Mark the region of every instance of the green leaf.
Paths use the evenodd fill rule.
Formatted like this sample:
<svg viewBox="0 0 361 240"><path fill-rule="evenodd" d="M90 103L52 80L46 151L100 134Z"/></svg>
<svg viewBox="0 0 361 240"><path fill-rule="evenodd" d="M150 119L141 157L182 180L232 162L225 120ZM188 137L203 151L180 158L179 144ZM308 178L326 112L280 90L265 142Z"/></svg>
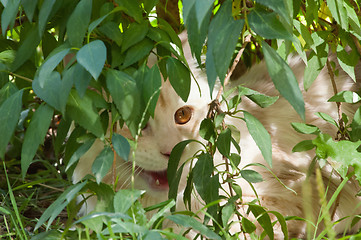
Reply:
<svg viewBox="0 0 361 240"><path fill-rule="evenodd" d="M259 35L267 39L281 39L292 40L292 33L287 30L284 26L279 20L276 13L270 13L260 9L255 8L248 16L248 18L249 24L252 30L253 30Z"/></svg>
<svg viewBox="0 0 361 240"><path fill-rule="evenodd" d="M128 161L128 157L130 152L130 145L127 139L121 135L114 133L112 137L112 142L114 149L118 156L125 160L126 161Z"/></svg>
<svg viewBox="0 0 361 240"><path fill-rule="evenodd" d="M141 97L136 84L135 80L131 77L123 72L115 70L108 70L107 75L107 87L117 108L123 119L126 123L133 136L135 136L137 132L142 112Z"/></svg>
<svg viewBox="0 0 361 240"><path fill-rule="evenodd" d="M244 217L243 216L241 221L242 225L242 230L246 233L251 233L255 231L256 229L256 227L251 221Z"/></svg>
<svg viewBox="0 0 361 240"><path fill-rule="evenodd" d="M39 0L21 0L21 4L25 11L26 15L30 22L32 22L34 14L38 1Z"/></svg>
<svg viewBox="0 0 361 240"><path fill-rule="evenodd" d="M119 25L114 22L106 22L101 26L99 27L99 31L106 35L107 37L116 42L116 43L119 47L122 43L124 36L121 32L120 33Z"/></svg>
<svg viewBox="0 0 361 240"><path fill-rule="evenodd" d="M202 138L213 143L214 143L216 137L215 126L212 120L208 118L205 118L201 123L200 125L199 134Z"/></svg>
<svg viewBox="0 0 361 240"><path fill-rule="evenodd" d="M81 0L77 5L76 7L69 18L67 24L67 34L70 44L75 47L79 47L82 46L83 40L87 30L90 21L92 10L92 0Z"/></svg>
<svg viewBox="0 0 361 240"><path fill-rule="evenodd" d="M325 113L319 112L315 113L315 115L319 117L328 122L337 127L338 125L336 121L329 115Z"/></svg>
<svg viewBox="0 0 361 240"><path fill-rule="evenodd" d="M249 113L245 111L244 112L244 118L246 122L247 127L252 137L261 151L262 154L267 163L272 167L272 149L271 138L269 134L262 124L254 116Z"/></svg>
<svg viewBox="0 0 361 240"><path fill-rule="evenodd" d="M92 75L95 80L97 80L104 66L106 59L106 52L107 52L106 48L104 44L101 40L96 40L84 46L79 50L79 51L76 56L77 59L79 64L80 64Z"/></svg>
<svg viewBox="0 0 361 240"><path fill-rule="evenodd" d="M341 102L352 103L356 103L360 101L361 99L361 97L356 92L348 91L343 91L339 92L328 100L328 102Z"/></svg>
<svg viewBox="0 0 361 240"><path fill-rule="evenodd" d="M42 65L40 66L39 71L38 79L40 87L43 88L44 86L45 81L49 78L54 69L64 58L69 52L70 50L70 48L65 48L67 49L62 50L59 52L48 57ZM57 49L53 51L54 52L58 51L57 50Z"/></svg>
<svg viewBox="0 0 361 240"><path fill-rule="evenodd" d="M122 48L122 53L123 53L130 47L140 42L144 39L148 32L149 26L148 28L148 23L144 21L144 22L139 23L141 24L135 22L130 24L128 29L124 32Z"/></svg>
<svg viewBox="0 0 361 240"><path fill-rule="evenodd" d="M251 183L255 183L262 182L263 180L262 175L255 171L250 169L243 169L245 170L241 170L240 173L242 177L243 178L247 181Z"/></svg>
<svg viewBox="0 0 361 240"><path fill-rule="evenodd" d="M169 78L169 80L172 86L176 92L182 99L185 103L187 101L190 91L191 84L191 80L190 73L187 67L183 65L180 61L174 58L170 57L167 61L167 70Z"/></svg>
<svg viewBox="0 0 361 240"><path fill-rule="evenodd" d="M154 65L147 73L145 77L145 80L143 84L143 88L142 92L144 102L147 103L150 101L148 109L149 114L154 118L154 114L157 102L160 94L160 90L162 82L162 80L158 66L159 65Z"/></svg>
<svg viewBox="0 0 361 240"><path fill-rule="evenodd" d="M65 171L68 171L70 167L78 161L91 147L95 141L95 139L90 139L86 141L74 152L74 153L71 157L66 167Z"/></svg>
<svg viewBox="0 0 361 240"><path fill-rule="evenodd" d="M134 63L140 60L149 54L151 50L152 50L154 46L153 41L147 38L145 38L140 42L129 48L126 54L122 68L124 68L123 69L128 67Z"/></svg>
<svg viewBox="0 0 361 240"><path fill-rule="evenodd" d="M81 65L77 63L65 71L63 79L63 81L68 78L73 78L75 82L74 83L76 89L78 93L81 98L83 97L87 89L92 78L91 74Z"/></svg>
<svg viewBox="0 0 361 240"><path fill-rule="evenodd" d="M6 152L7 146L14 132L19 119L22 106L22 100L23 90L19 90L8 98L1 104L0 109L0 132L1 136L0 141L0 159L4 159L4 156Z"/></svg>
<svg viewBox="0 0 361 240"><path fill-rule="evenodd" d="M144 191L133 189L122 189L118 190L114 197L114 208L116 212L122 213L126 213L128 210L135 202L144 192Z"/></svg>
<svg viewBox="0 0 361 240"><path fill-rule="evenodd" d="M244 20L235 20L232 16L232 2L228 1L223 4L221 8L212 21L209 27L207 58L206 61L214 61L208 67L206 64L207 72L207 77L211 66L214 66L222 85L228 69L232 59L239 37L244 25ZM213 89L213 81L209 82L210 89ZM212 57L208 60L208 55L212 55Z"/></svg>
<svg viewBox="0 0 361 240"><path fill-rule="evenodd" d="M356 141L361 139L361 107L359 107L355 113L351 124L352 131L350 132L350 136L352 141Z"/></svg>
<svg viewBox="0 0 361 240"><path fill-rule="evenodd" d="M312 142L312 140L305 140L303 141L302 141L297 144L293 147L292 152L299 152L308 151L314 148L315 146Z"/></svg>
<svg viewBox="0 0 361 240"><path fill-rule="evenodd" d="M208 20L207 16L212 7L214 3L214 0L206 0L202 1L193 1L195 2L194 5L196 11L196 15L198 24L198 28L201 29L202 25L203 22Z"/></svg>
<svg viewBox="0 0 361 240"><path fill-rule="evenodd" d="M335 19L337 23L339 23L342 28L347 31L349 27L348 17L346 9L343 3L345 1L337 0L327 0L327 5L331 13L333 18Z"/></svg>
<svg viewBox="0 0 361 240"><path fill-rule="evenodd" d="M254 102L259 106L263 108L267 107L271 105L277 101L279 97L277 96L268 96L260 93L256 91L242 86L238 86L239 93L238 94L242 96L243 95L247 96L248 98Z"/></svg>
<svg viewBox="0 0 361 240"><path fill-rule="evenodd" d="M315 134L317 135L320 131L318 127L313 125L303 123L299 123L293 122L295 123L291 123L292 126L297 132L305 134Z"/></svg>
<svg viewBox="0 0 361 240"><path fill-rule="evenodd" d="M48 220L47 224L46 229L49 229L50 226L54 220L63 210L76 196L80 190L84 187L87 182L88 181L84 181L84 182L73 185L68 188L50 205L45 211L38 221L35 227L35 231L40 227Z"/></svg>
<svg viewBox="0 0 361 240"><path fill-rule="evenodd" d="M340 65L343 70L352 78L354 82L356 82L355 69L355 67L359 61L359 56L356 50L352 49L351 51L346 51L341 45L337 45L337 58Z"/></svg>
<svg viewBox="0 0 361 240"><path fill-rule="evenodd" d="M81 126L91 132L96 136L100 138L104 136L103 128L100 119L98 112L94 108L92 99L88 91L82 99L75 90L72 90L69 96L66 108L67 116L72 119Z"/></svg>
<svg viewBox="0 0 361 240"><path fill-rule="evenodd" d="M304 78L304 90L308 90L311 85L325 65L327 60L327 55L326 57L327 52L323 53L322 55L311 52L311 53L307 62L307 65L305 69ZM326 47L326 44L322 45Z"/></svg>
<svg viewBox="0 0 361 240"><path fill-rule="evenodd" d="M256 0L256 2L261 4L271 9L277 13L281 16L282 16L285 21L286 19L287 24L291 26L292 24L292 16L289 11L285 4L285 1L279 0Z"/></svg>
<svg viewBox="0 0 361 240"><path fill-rule="evenodd" d="M228 157L229 157L230 153L231 137L231 130L228 128L227 128L221 132L218 137L216 144L217 148L222 155Z"/></svg>
<svg viewBox="0 0 361 240"><path fill-rule="evenodd" d="M41 8L39 14L39 26L38 24L39 31L39 35L41 38L45 29L46 24L48 23L48 19L55 3L57 1L55 0L44 0L41 6Z"/></svg>
<svg viewBox="0 0 361 240"><path fill-rule="evenodd" d="M209 191L207 191L211 176L213 172L213 161L212 157L208 154L201 154L198 158L198 159L192 171L193 171L193 181L196 189L199 194L202 198L204 200L207 202L208 196L207 198L207 194L209 194Z"/></svg>
<svg viewBox="0 0 361 240"><path fill-rule="evenodd" d="M38 149L39 145L43 143L46 134L49 128L50 123L54 112L52 108L45 104L41 104L35 112L25 133L24 140L21 153L21 161L22 177L24 178L29 167Z"/></svg>
<svg viewBox="0 0 361 240"><path fill-rule="evenodd" d="M254 204L249 204L249 208L250 210L257 219L258 223L262 226L266 233L269 237L270 239L274 239L274 237L273 226L269 215L265 210L264 208L258 205Z"/></svg>
<svg viewBox="0 0 361 240"><path fill-rule="evenodd" d="M110 146L105 146L104 148L95 159L92 165L92 172L96 178L97 183L99 184L104 177L109 171L111 168L114 158L114 153Z"/></svg>
<svg viewBox="0 0 361 240"><path fill-rule="evenodd" d="M7 30L9 26L9 25L13 25L17 14L19 9L20 0L8 0L6 6L3 10L1 16L1 23L2 35L5 36ZM9 27L12 29L12 26Z"/></svg>
<svg viewBox="0 0 361 240"><path fill-rule="evenodd" d="M141 22L143 18L142 14L141 5L137 2L139 1L130 1L116 0L115 2L117 3L120 8L128 15L134 18L134 20L138 22L139 23Z"/></svg>
<svg viewBox="0 0 361 240"><path fill-rule="evenodd" d="M301 90L299 88L298 82L291 69L288 65L277 53L274 49L267 44L268 43L262 42L262 48L264 52L267 68L273 82L276 88L281 94L285 98L286 98L303 120L305 119L305 106Z"/></svg>
<svg viewBox="0 0 361 240"><path fill-rule="evenodd" d="M34 25L29 31L25 37L23 42L21 42L21 44L16 54L16 56L12 66L12 71L15 71L21 66L32 56L40 42L40 38L38 33L38 29L36 25Z"/></svg>
<svg viewBox="0 0 361 240"><path fill-rule="evenodd" d="M176 223L177 224L187 228L190 228L200 232L203 235L210 239L221 239L221 237L216 234L211 230L207 228L207 227L196 220L192 217L184 215L176 214L178 215L173 215L166 217L170 220Z"/></svg>
<svg viewBox="0 0 361 240"><path fill-rule="evenodd" d="M61 80L59 72L54 71L47 77L49 78L44 79L43 87L40 86L39 78L36 76L32 84L33 89L37 96L59 111L64 114L65 112L65 108L68 97L73 84L73 78L64 76L64 80Z"/></svg>

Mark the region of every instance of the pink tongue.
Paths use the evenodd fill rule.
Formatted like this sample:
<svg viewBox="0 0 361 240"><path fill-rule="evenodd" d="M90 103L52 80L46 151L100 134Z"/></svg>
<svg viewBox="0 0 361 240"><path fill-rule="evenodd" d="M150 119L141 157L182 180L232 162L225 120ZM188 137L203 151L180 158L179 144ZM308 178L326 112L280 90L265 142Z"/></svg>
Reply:
<svg viewBox="0 0 361 240"><path fill-rule="evenodd" d="M157 181L157 185L161 186L168 185L167 173L166 169L165 171L158 172L150 171L148 172L154 180L156 183Z"/></svg>

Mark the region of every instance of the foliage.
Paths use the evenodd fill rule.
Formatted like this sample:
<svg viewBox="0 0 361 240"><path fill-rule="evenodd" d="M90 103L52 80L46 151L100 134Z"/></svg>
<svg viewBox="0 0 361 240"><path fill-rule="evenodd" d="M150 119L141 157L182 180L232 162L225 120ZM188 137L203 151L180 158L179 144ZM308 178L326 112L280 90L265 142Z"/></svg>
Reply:
<svg viewBox="0 0 361 240"><path fill-rule="evenodd" d="M222 122L226 114L234 115L242 98L247 97L264 108L277 100L241 86L232 90L236 96L230 99L225 92L223 100L228 109L202 122L200 134L208 143L197 153L184 196L185 202L189 204L193 185L205 204L202 210L206 215L202 222L191 212L174 212L178 184L184 165L178 166L181 152L192 140L181 142L173 149L168 169L168 176L176 176L170 184L169 201L145 208L138 202L143 192L136 190L122 190L114 193L113 188L100 182L112 166L114 154L127 158L147 120L153 116L162 78L168 78L174 89L183 100L187 99L190 91L191 77L178 34L183 27L172 25L155 14L155 9L167 7L156 0L123 1L117 0L1 0L0 75L0 155L4 171L0 173L1 211L3 217L1 221L0 237L27 239L80 238L185 239L182 235L162 227L163 220L172 221L186 229L191 228L206 238L219 239L237 239L239 232L232 236L228 231L232 224L241 224L242 230L255 238L255 224L236 211L237 200L242 198L242 190L231 179L239 176L252 183L262 181L261 175L253 170L238 168L240 161L237 133L231 126L224 128ZM206 55L205 65L209 86L212 91L218 78L225 85L228 71L241 47L246 48L241 62L248 67L264 57L272 80L282 96L287 99L301 118L306 118L303 98L296 80L286 61L288 55L296 51L307 65L304 80L305 89L309 88L325 65L334 76L338 73L326 56L334 52L342 69L355 81L355 67L360 58L361 26L360 22L361 12L357 1L351 0L244 0L206 1L184 0L182 4L182 18L187 29L192 52L201 65L202 54ZM338 128L340 141L336 141L313 126L302 123L292 123L295 130L305 134L314 134L316 138L296 144L294 151L316 150L316 159L321 162L329 157L338 164L336 169L344 179L348 179L348 168L352 165L356 179L361 180L359 157L361 114L359 109L351 120L343 115L336 120L323 113L317 115ZM105 146L92 167L95 178L91 177L73 186L68 180L77 161L90 147L96 138L101 139ZM245 123L268 164L272 166L271 139L262 124L248 112L243 112ZM249 208L265 231L258 237L274 237L270 214L275 215L287 237L286 219L278 213L268 211L255 203L250 203ZM102 210L79 219L76 215L81 204L75 201L76 195L92 192L100 196ZM329 101L357 103L361 99L357 93L339 92ZM222 154L228 167L226 171L216 171L213 167L213 154L217 150ZM113 131L118 123L127 125L135 142L128 143L127 139ZM225 176L232 191L230 196L219 195L220 181ZM158 64L150 69L145 65L152 50L157 49ZM36 219L28 212L32 206L37 206ZM145 212L158 210L149 220L145 216ZM252 36L250 44L243 45L248 34ZM232 213L237 213L238 223L231 220ZM49 196L45 194L47 188L55 190ZM231 144L237 149L236 153L230 152ZM67 207L65 216L60 213ZM319 239L328 233L322 232ZM337 200L335 196L329 203Z"/></svg>

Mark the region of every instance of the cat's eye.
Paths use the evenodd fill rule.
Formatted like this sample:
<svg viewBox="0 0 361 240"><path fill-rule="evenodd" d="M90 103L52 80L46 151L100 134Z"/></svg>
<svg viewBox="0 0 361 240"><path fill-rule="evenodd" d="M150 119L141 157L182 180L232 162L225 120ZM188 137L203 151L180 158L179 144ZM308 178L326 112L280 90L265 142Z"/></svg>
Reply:
<svg viewBox="0 0 361 240"><path fill-rule="evenodd" d="M192 108L185 106L186 107L179 108L175 113L174 118L176 123L181 125L186 123L191 119L193 110L192 109Z"/></svg>

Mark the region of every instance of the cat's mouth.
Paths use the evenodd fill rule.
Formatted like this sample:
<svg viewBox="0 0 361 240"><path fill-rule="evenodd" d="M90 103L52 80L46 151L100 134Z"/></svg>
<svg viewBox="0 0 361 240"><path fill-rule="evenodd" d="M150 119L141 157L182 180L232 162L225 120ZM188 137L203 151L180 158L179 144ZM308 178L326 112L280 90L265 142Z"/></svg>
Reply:
<svg viewBox="0 0 361 240"><path fill-rule="evenodd" d="M154 190L163 190L161 191L168 190L169 188L167 174L167 169L166 169L162 171L150 171L143 169L142 168L141 176L147 181L150 188Z"/></svg>

